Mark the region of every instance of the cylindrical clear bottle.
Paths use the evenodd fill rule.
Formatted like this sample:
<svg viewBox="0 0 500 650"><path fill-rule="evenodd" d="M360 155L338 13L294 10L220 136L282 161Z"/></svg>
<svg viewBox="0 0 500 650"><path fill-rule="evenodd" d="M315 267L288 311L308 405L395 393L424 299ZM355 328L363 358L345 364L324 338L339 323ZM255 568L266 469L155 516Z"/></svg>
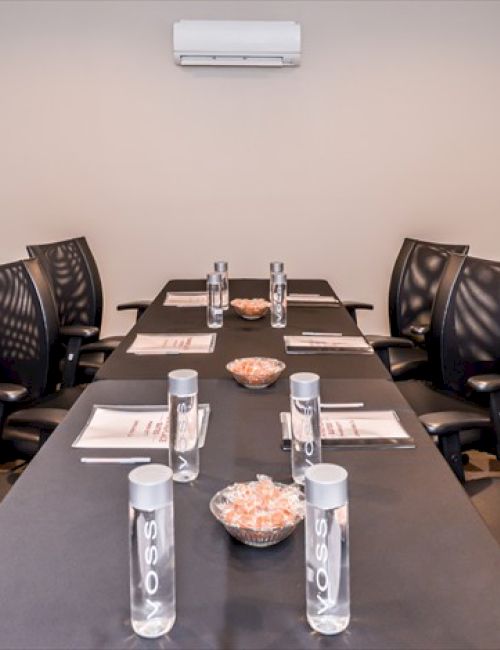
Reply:
<svg viewBox="0 0 500 650"><path fill-rule="evenodd" d="M134 632L143 637L153 638L165 635L172 627L176 618L175 585L175 558L172 470L165 465L151 464L138 467L129 473L129 533L131 622Z"/></svg>
<svg viewBox="0 0 500 650"><path fill-rule="evenodd" d="M299 484L303 484L305 471L310 466L321 462L320 404L319 390L320 384L320 376L314 373L303 372L292 374L290 380L291 438L291 467L293 480Z"/></svg>
<svg viewBox="0 0 500 650"><path fill-rule="evenodd" d="M308 623L313 629L322 634L336 634L346 629L350 620L349 538L347 474L345 469L339 466L330 464L317 464L307 470L305 476L306 513L305 520L306 584L306 606Z"/></svg>
<svg viewBox="0 0 500 650"><path fill-rule="evenodd" d="M223 325L223 309L222 286L222 279L220 273L211 273L207 275L207 293L208 297L207 308L207 326L210 328L221 328Z"/></svg>
<svg viewBox="0 0 500 650"><path fill-rule="evenodd" d="M222 298L223 310L227 310L229 307L229 287L228 264L226 261L216 261L214 264L214 270L221 275L222 281Z"/></svg>
<svg viewBox="0 0 500 650"><path fill-rule="evenodd" d="M271 299L271 326L275 328L282 328L286 327L287 321L287 279L285 273L275 273L273 279Z"/></svg>
<svg viewBox="0 0 500 650"><path fill-rule="evenodd" d="M272 295L274 276L277 273L284 273L284 263L279 261L274 261L270 263L270 272L269 295L269 301L272 302Z"/></svg>
<svg viewBox="0 0 500 650"><path fill-rule="evenodd" d="M173 472L173 479L177 482L188 482L196 479L199 473L200 459L199 455L198 416L198 373L194 370L182 369L169 372L169 384L168 400L169 412L169 464Z"/></svg>

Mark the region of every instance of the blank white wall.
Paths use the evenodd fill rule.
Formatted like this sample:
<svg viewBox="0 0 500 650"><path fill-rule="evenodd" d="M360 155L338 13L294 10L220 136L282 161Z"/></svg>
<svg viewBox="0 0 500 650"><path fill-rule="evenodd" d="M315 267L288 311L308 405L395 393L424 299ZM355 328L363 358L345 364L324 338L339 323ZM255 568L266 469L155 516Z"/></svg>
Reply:
<svg viewBox="0 0 500 650"><path fill-rule="evenodd" d="M500 37L500 3L476 1L320 2L313 1L51 2L0 2L0 263L25 255L23 245L85 234L96 255L106 293L105 331L120 333L132 324L132 315L115 313L114 305L123 300L153 296L170 277L203 277L214 258L228 258L232 276L266 276L270 259L284 258L290 276L327 277L342 297L374 301L377 309L360 320L366 332L386 329L387 287L393 262L404 236L471 244L471 254L500 259ZM300 21L303 31L303 60L301 68L281 70L251 69L182 69L172 61L171 26L180 18L290 19Z"/></svg>

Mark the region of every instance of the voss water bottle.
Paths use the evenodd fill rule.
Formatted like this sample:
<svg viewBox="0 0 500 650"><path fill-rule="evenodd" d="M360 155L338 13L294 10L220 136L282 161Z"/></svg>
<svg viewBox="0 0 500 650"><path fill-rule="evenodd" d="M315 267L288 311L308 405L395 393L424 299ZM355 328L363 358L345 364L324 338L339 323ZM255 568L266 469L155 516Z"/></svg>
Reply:
<svg viewBox="0 0 500 650"><path fill-rule="evenodd" d="M169 467L157 464L139 466L129 473L129 533L131 622L133 630L142 637L152 638L164 635L172 628L176 615L175 592L175 569L172 471Z"/></svg>
<svg viewBox="0 0 500 650"><path fill-rule="evenodd" d="M306 515L305 520L306 584L306 606L308 623L313 629L322 634L336 634L344 630L348 626L350 618L349 545L347 471L340 466L329 464L318 464L309 468L305 474Z"/></svg>
<svg viewBox="0 0 500 650"><path fill-rule="evenodd" d="M291 465L293 481L299 484L304 484L304 472L310 466L321 462L320 406L320 398L319 394L320 380L319 374L303 372L292 374L290 378L291 441Z"/></svg>

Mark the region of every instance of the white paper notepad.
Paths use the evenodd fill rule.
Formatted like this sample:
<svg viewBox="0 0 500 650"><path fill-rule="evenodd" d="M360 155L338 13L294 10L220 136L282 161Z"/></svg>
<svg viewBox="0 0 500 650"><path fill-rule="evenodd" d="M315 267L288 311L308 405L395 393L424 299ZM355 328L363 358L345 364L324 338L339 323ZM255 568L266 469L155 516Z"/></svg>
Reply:
<svg viewBox="0 0 500 650"><path fill-rule="evenodd" d="M88 421L84 428L71 446L78 448L161 448L168 449L169 435L169 421L168 410L165 405L139 406L95 405ZM203 447L207 431L210 408L208 404L199 404L198 411L199 447Z"/></svg>
<svg viewBox="0 0 500 650"><path fill-rule="evenodd" d="M193 354L212 353L215 347L216 339L216 333L208 334L137 334L135 339L126 352L139 355L172 354Z"/></svg>
<svg viewBox="0 0 500 650"><path fill-rule="evenodd" d="M208 303L207 292L167 292L164 302L164 306L183 307L205 307Z"/></svg>
<svg viewBox="0 0 500 650"><path fill-rule="evenodd" d="M292 303L297 302L303 303L330 304L339 304L339 301L333 296L323 296L319 294L309 294L291 293L287 295L287 300Z"/></svg>
<svg viewBox="0 0 500 650"><path fill-rule="evenodd" d="M297 354L339 352L348 352L373 353L373 348L363 337L357 336L341 336L324 335L320 336L284 336L286 352L292 354Z"/></svg>
<svg viewBox="0 0 500 650"><path fill-rule="evenodd" d="M378 446L414 447L414 440L403 427L396 412L391 410L383 410L379 411L349 411L321 412L320 421L321 437L324 444L331 444L337 446ZM279 414L282 425L282 433L284 442L290 443L291 437L291 417L289 412Z"/></svg>

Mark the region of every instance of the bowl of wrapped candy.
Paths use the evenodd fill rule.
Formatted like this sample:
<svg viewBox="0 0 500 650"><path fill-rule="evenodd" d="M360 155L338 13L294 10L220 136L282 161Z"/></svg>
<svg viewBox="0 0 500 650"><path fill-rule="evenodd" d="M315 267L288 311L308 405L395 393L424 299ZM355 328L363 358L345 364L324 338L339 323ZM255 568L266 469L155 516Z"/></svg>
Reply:
<svg viewBox="0 0 500 650"><path fill-rule="evenodd" d="M210 501L210 510L215 517L226 529L230 535L245 544L255 547L267 547L278 543L290 535L304 516L305 506L304 495L298 486L274 482L269 476L257 475L257 480L243 483L235 483L216 493Z"/></svg>
<svg viewBox="0 0 500 650"><path fill-rule="evenodd" d="M270 306L270 302L262 298L244 299L239 298L231 300L231 305L239 316L247 320L254 320L262 318L268 311Z"/></svg>
<svg viewBox="0 0 500 650"><path fill-rule="evenodd" d="M258 389L267 387L276 382L286 366L285 363L277 359L262 357L248 357L233 360L226 365L226 369L230 372L236 381L247 388Z"/></svg>

